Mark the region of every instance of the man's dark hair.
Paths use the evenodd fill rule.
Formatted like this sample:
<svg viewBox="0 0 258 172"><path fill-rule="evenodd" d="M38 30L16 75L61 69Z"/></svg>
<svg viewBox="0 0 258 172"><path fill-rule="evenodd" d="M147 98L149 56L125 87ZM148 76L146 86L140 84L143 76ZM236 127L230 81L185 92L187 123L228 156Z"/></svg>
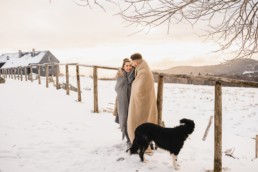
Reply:
<svg viewBox="0 0 258 172"><path fill-rule="evenodd" d="M142 55L140 53L136 53L130 56L132 57L129 57L133 60L135 60L142 59Z"/></svg>

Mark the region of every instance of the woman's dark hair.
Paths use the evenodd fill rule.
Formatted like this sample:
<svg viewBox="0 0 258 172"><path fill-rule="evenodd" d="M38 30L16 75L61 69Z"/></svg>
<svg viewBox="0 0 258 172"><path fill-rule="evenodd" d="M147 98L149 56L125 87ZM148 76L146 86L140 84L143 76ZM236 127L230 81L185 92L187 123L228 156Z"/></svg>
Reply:
<svg viewBox="0 0 258 172"><path fill-rule="evenodd" d="M130 59L126 58L124 59L123 60L122 69L123 69L126 62L131 62Z"/></svg>

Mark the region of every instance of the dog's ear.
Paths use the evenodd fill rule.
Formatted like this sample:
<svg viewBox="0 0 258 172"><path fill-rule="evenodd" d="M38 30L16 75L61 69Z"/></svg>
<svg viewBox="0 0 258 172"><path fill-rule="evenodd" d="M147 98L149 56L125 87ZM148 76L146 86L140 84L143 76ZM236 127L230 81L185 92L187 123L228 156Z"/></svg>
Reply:
<svg viewBox="0 0 258 172"><path fill-rule="evenodd" d="M188 134L190 134L194 131L195 125L194 121L189 119L184 119L186 118L180 120L180 124L184 124L187 128L188 132Z"/></svg>
<svg viewBox="0 0 258 172"><path fill-rule="evenodd" d="M189 120L184 118L180 120L180 124L186 124L187 122Z"/></svg>

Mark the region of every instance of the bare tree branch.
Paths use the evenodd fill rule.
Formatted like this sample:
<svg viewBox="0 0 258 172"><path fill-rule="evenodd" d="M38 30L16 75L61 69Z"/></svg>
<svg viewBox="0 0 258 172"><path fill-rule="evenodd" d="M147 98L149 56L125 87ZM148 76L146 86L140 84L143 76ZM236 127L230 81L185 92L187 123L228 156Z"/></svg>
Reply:
<svg viewBox="0 0 258 172"><path fill-rule="evenodd" d="M209 29L206 36L210 37L216 41L221 47L218 51L222 51L234 47L238 48L236 57L244 57L251 56L256 53L258 53L258 47L257 43L258 37L258 0L154 0L126 0L127 7L121 8L120 14L127 22L139 25L143 27L154 27L162 25L167 22L168 31L169 33L171 23L179 23L185 21L193 25L201 21L203 22L207 22Z"/></svg>
<svg viewBox="0 0 258 172"><path fill-rule="evenodd" d="M73 0L74 3L80 6L92 8L92 5L91 4L95 5L102 9L102 10L106 12L106 9L105 9L103 4L106 2L116 5L118 4L114 1L112 0L100 0L100 2L97 0Z"/></svg>

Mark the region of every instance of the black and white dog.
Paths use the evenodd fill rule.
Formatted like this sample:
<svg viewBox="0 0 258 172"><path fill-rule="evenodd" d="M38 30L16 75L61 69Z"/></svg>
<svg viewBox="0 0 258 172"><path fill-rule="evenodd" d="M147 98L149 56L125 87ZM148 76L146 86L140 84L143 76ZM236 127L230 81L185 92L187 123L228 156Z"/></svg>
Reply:
<svg viewBox="0 0 258 172"><path fill-rule="evenodd" d="M135 131L135 137L132 146L126 151L130 151L130 154L137 154L139 149L139 156L142 162L144 161L144 153L152 141L154 141L157 146L170 152L171 156L172 154L174 168L178 171L179 167L177 163L177 157L180 151L184 144L184 142L187 138L189 134L190 134L194 131L195 125L194 121L193 121L189 119L181 119L180 122L181 125L174 128L165 128L155 124L149 123L145 123L137 127Z"/></svg>

